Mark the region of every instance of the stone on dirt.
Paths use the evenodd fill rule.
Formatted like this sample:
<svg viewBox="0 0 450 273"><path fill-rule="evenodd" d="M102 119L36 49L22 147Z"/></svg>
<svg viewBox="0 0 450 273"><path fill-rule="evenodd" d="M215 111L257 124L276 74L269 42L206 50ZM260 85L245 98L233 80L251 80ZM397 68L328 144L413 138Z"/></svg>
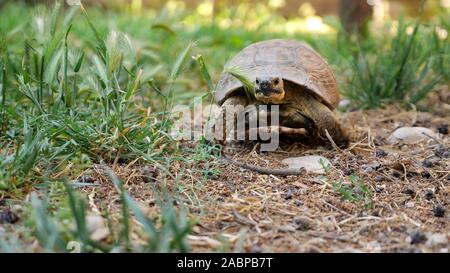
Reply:
<svg viewBox="0 0 450 273"><path fill-rule="evenodd" d="M109 229L106 227L105 222L102 216L98 215L90 215L86 216L86 226L92 240L97 240L95 241L101 240L105 238L109 235Z"/></svg>
<svg viewBox="0 0 450 273"><path fill-rule="evenodd" d="M324 174L325 170L323 166L331 166L331 165L330 161L326 158L321 156L313 155L311 156L307 156L297 157L287 158L282 161L283 163L288 165L290 169L299 169L303 168L308 172L320 174Z"/></svg>
<svg viewBox="0 0 450 273"><path fill-rule="evenodd" d="M421 127L402 127L397 129L388 137L387 141L392 144L399 143L410 144L431 139L433 138L437 138L437 135L431 130L427 128Z"/></svg>

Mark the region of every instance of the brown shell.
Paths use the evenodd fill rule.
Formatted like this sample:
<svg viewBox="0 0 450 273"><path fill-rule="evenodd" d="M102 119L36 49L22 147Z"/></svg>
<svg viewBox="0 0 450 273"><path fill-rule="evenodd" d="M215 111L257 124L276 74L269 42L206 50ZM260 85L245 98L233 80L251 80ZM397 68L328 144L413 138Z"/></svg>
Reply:
<svg viewBox="0 0 450 273"><path fill-rule="evenodd" d="M241 51L228 62L225 67L231 67L239 69L245 76L254 81L256 77L265 76L277 76L305 87L314 93L331 109L335 109L339 102L339 92L335 77L328 63L313 49L305 43L292 40L275 39L255 43L248 46ZM237 79L228 73L223 73L217 86L215 96L216 102L220 105L237 89L242 87L242 83Z"/></svg>

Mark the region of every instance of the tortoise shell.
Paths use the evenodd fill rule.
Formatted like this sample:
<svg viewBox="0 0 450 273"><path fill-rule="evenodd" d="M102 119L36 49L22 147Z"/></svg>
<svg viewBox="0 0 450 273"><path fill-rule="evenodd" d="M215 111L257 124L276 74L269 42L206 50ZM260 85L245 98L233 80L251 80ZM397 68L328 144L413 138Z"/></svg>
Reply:
<svg viewBox="0 0 450 273"><path fill-rule="evenodd" d="M305 87L310 91L332 110L336 108L339 102L339 92L336 80L331 68L325 60L313 49L305 43L293 40L275 39L258 42L250 45L242 50L228 62L225 66L239 69L247 78L254 82L256 77L269 76L273 77L277 76L289 81ZM237 90L243 86L239 80L228 73L222 73L215 92L215 100L220 105Z"/></svg>

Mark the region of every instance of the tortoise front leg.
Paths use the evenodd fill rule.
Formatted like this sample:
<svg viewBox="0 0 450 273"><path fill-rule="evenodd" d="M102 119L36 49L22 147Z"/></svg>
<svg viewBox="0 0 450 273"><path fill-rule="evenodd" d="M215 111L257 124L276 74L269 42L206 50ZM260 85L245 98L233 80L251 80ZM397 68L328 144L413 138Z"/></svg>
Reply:
<svg viewBox="0 0 450 273"><path fill-rule="evenodd" d="M311 117L315 124L317 129L317 133L321 139L327 140L326 131L327 131L335 143L340 147L347 147L349 143L349 138L346 132L342 127L335 115L328 107L318 102L315 106L317 111L310 111L316 114Z"/></svg>
<svg viewBox="0 0 450 273"><path fill-rule="evenodd" d="M222 142L232 140L230 141L237 140L237 123L241 113L243 112L247 103L247 98L239 96L234 96L227 99L222 105L219 110L215 119L214 126L214 138L218 141Z"/></svg>
<svg viewBox="0 0 450 273"><path fill-rule="evenodd" d="M273 125L269 126L252 128L248 129L247 135L257 135L262 134L259 132L263 132L266 134L271 134L273 133L293 138L298 137L303 137L307 136L307 130L304 128L293 128L282 126Z"/></svg>

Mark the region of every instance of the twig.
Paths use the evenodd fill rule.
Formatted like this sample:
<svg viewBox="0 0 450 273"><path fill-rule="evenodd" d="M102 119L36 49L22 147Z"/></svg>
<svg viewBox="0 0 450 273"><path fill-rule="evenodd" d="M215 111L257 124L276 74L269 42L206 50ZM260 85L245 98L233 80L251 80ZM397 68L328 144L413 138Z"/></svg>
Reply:
<svg viewBox="0 0 450 273"><path fill-rule="evenodd" d="M335 149L340 152L342 152L342 151L336 144L329 133L327 129L325 129L325 132L326 136L331 143L334 149Z"/></svg>

